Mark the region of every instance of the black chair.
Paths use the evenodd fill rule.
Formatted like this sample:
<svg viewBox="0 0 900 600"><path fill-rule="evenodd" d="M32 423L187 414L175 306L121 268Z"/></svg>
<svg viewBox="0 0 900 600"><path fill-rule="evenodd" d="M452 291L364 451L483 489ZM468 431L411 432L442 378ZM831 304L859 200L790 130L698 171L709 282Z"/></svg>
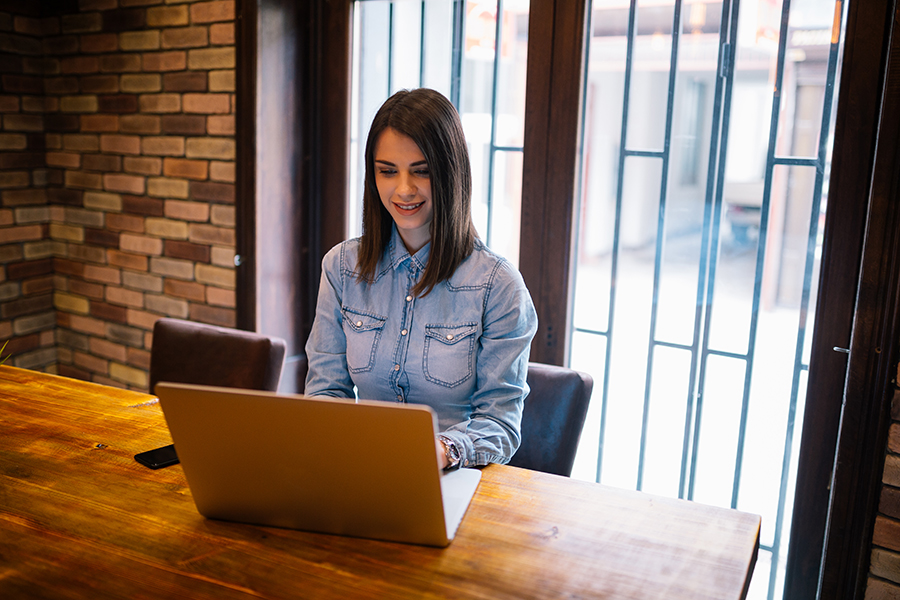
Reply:
<svg viewBox="0 0 900 600"><path fill-rule="evenodd" d="M283 367L286 348L284 340L255 333L169 318L161 318L154 324L149 377L150 393L154 391L156 384L161 381L269 391L277 391Z"/></svg>
<svg viewBox="0 0 900 600"><path fill-rule="evenodd" d="M586 416L593 386L593 378L588 374L563 367L531 362L528 366L527 382L532 390L525 401L522 422L522 442L509 465L570 477L577 448Z"/></svg>

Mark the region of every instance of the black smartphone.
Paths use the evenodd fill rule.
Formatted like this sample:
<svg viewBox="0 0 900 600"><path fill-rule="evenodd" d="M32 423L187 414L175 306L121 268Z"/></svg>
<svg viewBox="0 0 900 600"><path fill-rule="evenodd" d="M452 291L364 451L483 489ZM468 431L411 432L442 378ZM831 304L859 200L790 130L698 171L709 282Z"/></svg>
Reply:
<svg viewBox="0 0 900 600"><path fill-rule="evenodd" d="M140 463L152 469L157 469L177 464L179 460L173 444L143 452L135 455L134 458Z"/></svg>

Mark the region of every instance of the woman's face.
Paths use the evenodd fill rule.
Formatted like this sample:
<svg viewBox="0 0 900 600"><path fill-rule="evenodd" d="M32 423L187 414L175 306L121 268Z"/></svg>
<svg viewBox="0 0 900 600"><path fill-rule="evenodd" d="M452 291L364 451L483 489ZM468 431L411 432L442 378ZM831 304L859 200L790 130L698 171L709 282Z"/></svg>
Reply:
<svg viewBox="0 0 900 600"><path fill-rule="evenodd" d="M433 207L429 167L422 152L413 140L391 128L387 128L379 136L375 146L374 157L375 182L382 203L391 215L409 252L413 254L430 241L430 227L433 216Z"/></svg>

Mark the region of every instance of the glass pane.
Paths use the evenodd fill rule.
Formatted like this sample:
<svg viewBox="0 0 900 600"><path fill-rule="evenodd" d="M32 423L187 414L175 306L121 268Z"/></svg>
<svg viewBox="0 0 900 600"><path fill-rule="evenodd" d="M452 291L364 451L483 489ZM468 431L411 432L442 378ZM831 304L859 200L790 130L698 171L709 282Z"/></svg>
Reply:
<svg viewBox="0 0 900 600"><path fill-rule="evenodd" d="M491 247L494 251L508 258L514 265L518 266L518 248L521 214L521 197L523 158L522 151L496 151L494 155L494 183L492 200L492 225L490 233Z"/></svg>
<svg viewBox="0 0 900 600"><path fill-rule="evenodd" d="M573 476L746 510L763 515L762 544L750 598L780 598L788 538L814 311L830 161L830 147L844 5L831 0L762 0L751 4L735 2L593 0L585 88L580 210L573 303L571 365L587 365L595 380L591 423L586 428ZM680 5L680 36L673 36L673 24Z"/></svg>
<svg viewBox="0 0 900 600"><path fill-rule="evenodd" d="M527 62L528 0L468 0L461 9L454 0L357 0L355 9L351 115L351 172L348 228L353 236L360 235L364 144L372 118L384 100L399 89L427 86L438 90L457 104L468 143L473 173L473 215L478 231L486 243L499 253L516 263L519 249L519 219L522 141L524 133L525 74ZM458 43L454 32L462 30ZM498 25L498 10L503 9Z"/></svg>

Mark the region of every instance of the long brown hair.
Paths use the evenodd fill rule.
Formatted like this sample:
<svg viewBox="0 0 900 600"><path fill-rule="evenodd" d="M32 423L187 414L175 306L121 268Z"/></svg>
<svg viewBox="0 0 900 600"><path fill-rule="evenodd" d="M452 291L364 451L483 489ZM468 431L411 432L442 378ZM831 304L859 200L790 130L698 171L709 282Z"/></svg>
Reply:
<svg viewBox="0 0 900 600"><path fill-rule="evenodd" d="M376 113L368 135L365 154L365 181L363 199L363 226L358 263L360 281L374 282L377 265L390 241L393 219L382 203L375 183L374 152L379 136L388 128L413 139L426 159L430 175L433 215L430 227L431 247L427 264L423 275L412 291L415 295L427 295L436 285L452 276L459 264L472 253L477 236L471 215L471 168L463 130L457 110L442 94L430 89L402 90L391 96Z"/></svg>

